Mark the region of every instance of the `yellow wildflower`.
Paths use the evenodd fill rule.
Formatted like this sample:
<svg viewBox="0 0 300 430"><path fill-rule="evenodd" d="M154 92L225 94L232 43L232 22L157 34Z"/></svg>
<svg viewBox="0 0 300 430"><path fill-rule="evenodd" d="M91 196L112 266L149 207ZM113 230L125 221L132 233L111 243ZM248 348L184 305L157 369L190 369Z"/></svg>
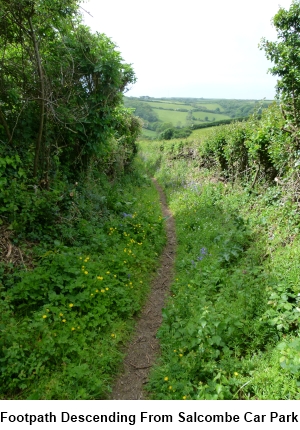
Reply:
<svg viewBox="0 0 300 430"><path fill-rule="evenodd" d="M43 315L42 319L43 317L43 319L47 318L47 315Z"/></svg>
<svg viewBox="0 0 300 430"><path fill-rule="evenodd" d="M164 376L164 381L168 381L169 378L166 376L165 378Z"/></svg>
<svg viewBox="0 0 300 430"><path fill-rule="evenodd" d="M172 386L167 387L170 389L168 390L172 390Z"/></svg>
<svg viewBox="0 0 300 430"><path fill-rule="evenodd" d="M73 326L71 330L74 331L75 329Z"/></svg>
<svg viewBox="0 0 300 430"><path fill-rule="evenodd" d="M72 303L70 303L69 306L71 308L75 305Z"/></svg>
<svg viewBox="0 0 300 430"><path fill-rule="evenodd" d="M66 321L66 319L63 319L62 322L65 323Z"/></svg>
<svg viewBox="0 0 300 430"><path fill-rule="evenodd" d="M85 273L87 276L88 272L89 271L84 271L84 275Z"/></svg>
<svg viewBox="0 0 300 430"><path fill-rule="evenodd" d="M115 338L117 336L113 333L112 332L111 337Z"/></svg>
<svg viewBox="0 0 300 430"><path fill-rule="evenodd" d="M186 400L186 396L183 396L182 399L185 400Z"/></svg>
<svg viewBox="0 0 300 430"><path fill-rule="evenodd" d="M59 316L62 317L63 315L63 313L60 313Z"/></svg>

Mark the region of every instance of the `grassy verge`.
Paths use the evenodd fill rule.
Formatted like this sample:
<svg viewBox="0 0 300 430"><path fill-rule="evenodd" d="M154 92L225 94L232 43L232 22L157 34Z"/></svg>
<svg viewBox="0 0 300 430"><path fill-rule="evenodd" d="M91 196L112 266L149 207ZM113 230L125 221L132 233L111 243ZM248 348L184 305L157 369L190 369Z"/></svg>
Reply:
<svg viewBox="0 0 300 430"><path fill-rule="evenodd" d="M300 288L297 256L300 252L299 229L299 216L296 203L284 198L283 192L277 187L263 187L251 192L237 183L233 186L216 180L212 172L199 168L198 158L178 156L183 153L182 145L177 147L172 143L154 143L140 144L142 156L148 167L164 187L171 209L175 215L178 246L176 262L176 280L172 288L172 294L164 311L164 320L159 332L162 349L162 357L152 373L148 386L149 394L153 399L299 399L300 364L299 359L300 346L298 333Z"/></svg>
<svg viewBox="0 0 300 430"><path fill-rule="evenodd" d="M149 281L165 239L158 195L144 171L142 165L137 162L134 170L112 184L92 173L70 193L72 206L67 219L61 220L55 242L46 241L35 244L30 251L34 254L33 269L18 269L8 264L1 264L3 280L0 284L1 297L0 306L1 351L0 398L5 399L100 399L108 397L112 382L122 358L121 347L127 341L134 324L134 317L140 310L149 287Z"/></svg>

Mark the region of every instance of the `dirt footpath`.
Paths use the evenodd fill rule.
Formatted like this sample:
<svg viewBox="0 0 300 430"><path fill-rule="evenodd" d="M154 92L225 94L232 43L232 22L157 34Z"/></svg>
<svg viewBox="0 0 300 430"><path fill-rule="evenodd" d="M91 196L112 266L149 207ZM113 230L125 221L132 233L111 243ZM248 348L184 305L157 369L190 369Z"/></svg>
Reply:
<svg viewBox="0 0 300 430"><path fill-rule="evenodd" d="M162 322L162 318L161 311L165 304L165 300L169 293L169 288L173 278L173 271L175 256L176 245L175 224L174 220L166 202L166 198L163 191L154 178L153 181L159 193L163 216L167 217L166 222L167 243L161 256L160 263L156 276L152 283L151 291L136 326L135 334L128 348L124 363L124 370L114 385L110 399L115 400L146 400L143 390L143 385L147 382L148 374L158 355L160 350L159 342L156 336L157 331Z"/></svg>

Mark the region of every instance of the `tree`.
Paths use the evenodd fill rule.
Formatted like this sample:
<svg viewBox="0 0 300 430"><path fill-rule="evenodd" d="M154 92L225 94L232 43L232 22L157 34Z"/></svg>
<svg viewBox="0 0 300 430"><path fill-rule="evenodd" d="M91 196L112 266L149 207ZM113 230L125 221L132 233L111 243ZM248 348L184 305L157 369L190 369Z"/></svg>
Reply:
<svg viewBox="0 0 300 430"><path fill-rule="evenodd" d="M127 146L121 150L130 158L135 149L131 136L136 136L139 128L139 122L133 119L130 110L123 109L123 93L128 85L135 82L135 77L132 67L124 62L114 43L104 34L92 34L89 28L82 25L79 10L80 0L0 0L0 156L8 151L21 157L23 162L32 166L31 174L35 181L48 187L51 175L55 177L59 166L67 177L78 174L78 170L86 168L91 157L95 156L105 161L109 153L115 152L114 142ZM129 134L124 139L122 133Z"/></svg>
<svg viewBox="0 0 300 430"><path fill-rule="evenodd" d="M291 134L296 144L297 149L300 149L300 4L299 0L293 0L293 1L288 11L281 7L273 18L272 22L277 32L278 41L272 42L263 38L260 44L260 49L265 49L266 57L276 65L268 70L271 74L278 77L276 88L277 98L280 102L282 113L285 120L285 125L284 130Z"/></svg>

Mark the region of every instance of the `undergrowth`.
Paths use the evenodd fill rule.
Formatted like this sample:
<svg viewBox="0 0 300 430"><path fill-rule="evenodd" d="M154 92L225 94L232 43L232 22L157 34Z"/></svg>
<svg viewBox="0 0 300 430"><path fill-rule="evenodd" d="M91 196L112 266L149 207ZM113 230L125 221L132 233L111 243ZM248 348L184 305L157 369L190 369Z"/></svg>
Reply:
<svg viewBox="0 0 300 430"><path fill-rule="evenodd" d="M47 213L54 214L56 222L45 221L46 229L35 218L33 224L27 222L26 211L23 205L24 217L16 220L11 240L14 245L24 244L25 238L30 245L33 258L31 267L16 266L6 262L1 262L2 281L0 285L0 328L1 332L0 349L0 399L103 399L109 396L112 382L123 357L121 347L126 343L134 325L134 319L140 310L149 287L149 280L165 240L163 224L157 192L137 160L134 168L111 183L95 168L91 169L87 177L75 184L65 186L65 192L39 192L31 194L31 199L42 201ZM37 216L38 211L28 211L28 218ZM64 204L69 208L64 212L60 209ZM22 230L17 229L22 222Z"/></svg>
<svg viewBox="0 0 300 430"><path fill-rule="evenodd" d="M180 141L140 144L140 153L148 168L164 187L170 207L175 217L178 244L175 277L170 298L163 312L163 323L158 333L162 349L162 355L152 372L148 386L149 396L154 399L299 399L300 372L299 307L300 287L297 257L300 253L298 204L278 185L270 185L262 180L253 187L247 186L247 181L234 178L235 183L224 181L224 172L217 172L218 163L210 161L215 168L209 170L203 167L203 153L210 142L184 146Z"/></svg>

